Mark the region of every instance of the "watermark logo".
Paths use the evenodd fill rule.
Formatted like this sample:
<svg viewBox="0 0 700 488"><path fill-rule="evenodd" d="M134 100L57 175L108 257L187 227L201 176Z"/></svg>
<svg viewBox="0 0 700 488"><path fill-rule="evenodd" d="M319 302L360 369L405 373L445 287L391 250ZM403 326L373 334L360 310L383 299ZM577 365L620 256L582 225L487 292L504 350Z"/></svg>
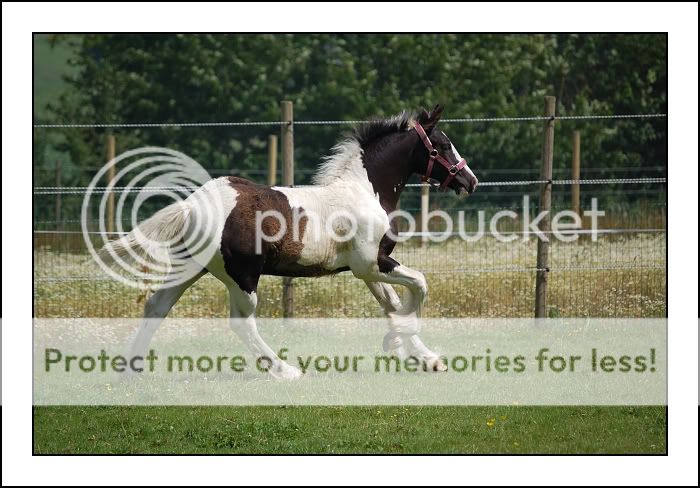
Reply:
<svg viewBox="0 0 700 488"><path fill-rule="evenodd" d="M487 220L486 210L476 210L476 231L467 231L466 213L463 209L452 214L440 209L430 210L423 218L426 223L438 223L441 230L416 232L418 225L416 215L399 209L390 212L385 220L361 213L353 212L352 208L336 210L327 215L305 209L294 209L293 218L289 221L282 212L272 209L258 210L255 217L255 254L263 254L263 243L276 243L290 236L297 242L302 234L305 242L316 243L331 241L342 244L356 238L359 242L377 242L385 235L397 242L405 242L417 236L428 242L440 243L454 237L469 243L476 242L488 236L504 243L520 240L526 242L533 238L548 242L553 239L564 242L576 241L583 234L589 236L593 242L597 241L599 232L598 219L606 214L599 208L597 199L592 197L590 209L584 211L582 216L570 210L554 212L544 210L534 214L529 196L525 195L518 213L512 209L503 209L496 212ZM388 224L393 220L407 229L400 232ZM584 229L584 218L588 219L588 228ZM505 224L510 230L501 230ZM266 229L276 229L267 233ZM302 233L300 225L305 229ZM271 223L268 219L276 221Z"/></svg>
<svg viewBox="0 0 700 488"><path fill-rule="evenodd" d="M257 348L247 349L242 341L231 341L230 319L166 319L162 330L138 356L129 352L130 331L141 324L139 319L34 319L34 403L40 405L297 405L492 405L666 405L667 356L665 319L549 319L425 318L423 324L440 350L439 361L445 368L438 373L421 357L381 352L377 332L387 327L386 318L326 318L258 319L259 327L269 331L276 344L274 352L290 368L296 368L298 375L283 377L273 374L273 359Z"/></svg>
<svg viewBox="0 0 700 488"><path fill-rule="evenodd" d="M227 178L212 179L204 168L187 155L167 148L146 147L123 153L102 167L93 178L84 197L81 216L82 234L89 252L105 273L122 283L141 289L154 289L187 283L208 266L220 248L223 228L228 216L224 211L225 194L221 187L231 188ZM438 209L427 212L422 217L423 231L419 232L416 215L399 209L387 214L380 210L375 214L357 210L350 204L345 208L323 209L320 213L310 209L292 208L292 219L273 207L255 210L254 235L247 236L254 244L256 255L264 254L264 243L277 243L287 239L322 246L334 241L332 248L354 249L369 244L376 245L385 235L399 243L419 236L423 241L440 243L456 237L470 244L488 236L500 242L526 241L534 237L544 241L554 239L566 242L574 241L586 233L594 242L598 236L598 219L605 214L594 197L583 216L588 219L588 228L584 229L582 216L570 210L532 212L530 198L526 194L518 210L503 209L487 217L486 211L478 210L470 215L470 224L465 223L465 211L449 212ZM426 231L428 223L438 224L439 231ZM391 221L402 223L403 232L397 232ZM476 215L476 230L468 232L466 227L472 227ZM276 191L260 187L261 192ZM298 189L303 193L313 189Z"/></svg>
<svg viewBox="0 0 700 488"><path fill-rule="evenodd" d="M213 181L207 171L193 159L178 151L159 147L146 147L123 153L109 162L98 171L88 187L82 203L81 224L83 238L91 255L105 273L124 284L141 289L172 286L186 282L196 276L211 259L218 248L218 243L212 241L212 236L219 235L225 219L222 202L213 185L206 183ZM153 199L153 209L161 209L144 219L139 218L139 211ZM193 218L193 213L199 214L201 218ZM107 186L99 185L110 179Z"/></svg>

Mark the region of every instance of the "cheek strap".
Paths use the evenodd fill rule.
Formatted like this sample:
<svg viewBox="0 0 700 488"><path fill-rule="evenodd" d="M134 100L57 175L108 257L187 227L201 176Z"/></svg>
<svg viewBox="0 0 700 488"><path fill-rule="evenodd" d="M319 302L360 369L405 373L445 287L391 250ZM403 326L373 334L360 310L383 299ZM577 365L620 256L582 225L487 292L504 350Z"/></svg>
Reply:
<svg viewBox="0 0 700 488"><path fill-rule="evenodd" d="M461 159L457 164L453 165L438 153L438 151L433 146L423 127L418 123L415 124L415 129L429 153L429 158L425 174L423 176L423 181L426 181L430 179L434 164L436 160L448 170L448 175L444 181L440 185L439 189L445 189L460 170L464 168L467 164L465 160Z"/></svg>

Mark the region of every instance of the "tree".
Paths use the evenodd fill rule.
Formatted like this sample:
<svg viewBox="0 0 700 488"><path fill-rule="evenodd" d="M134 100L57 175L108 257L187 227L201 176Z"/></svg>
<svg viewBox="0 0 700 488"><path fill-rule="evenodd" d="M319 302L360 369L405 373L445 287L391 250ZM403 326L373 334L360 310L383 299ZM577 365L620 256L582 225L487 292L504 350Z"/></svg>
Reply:
<svg viewBox="0 0 700 488"><path fill-rule="evenodd" d="M593 114L666 112L666 36L653 34L613 35L500 35L302 34L294 35L88 35L70 38L74 44L67 92L51 107L51 122L162 122L279 120L279 100L290 99L295 103L295 117L302 120L360 119L444 102L447 118L540 115L543 95L556 94L559 114ZM217 175L233 170L263 182L266 137L278 127L208 128L118 129L119 150L147 145L161 145L183 151ZM564 173L570 161L570 134L573 129L583 130L584 175L588 164L611 169L666 164L666 130L665 119L558 123L555 150L555 168ZM538 174L542 124L529 122L487 124L452 124L443 128L483 179L515 179ZM297 181L305 184L321 157L340 136L339 126L296 126ZM49 146L65 155L74 168L99 166L103 159L103 130L72 129L49 141ZM91 174L75 171L75 184L86 184Z"/></svg>

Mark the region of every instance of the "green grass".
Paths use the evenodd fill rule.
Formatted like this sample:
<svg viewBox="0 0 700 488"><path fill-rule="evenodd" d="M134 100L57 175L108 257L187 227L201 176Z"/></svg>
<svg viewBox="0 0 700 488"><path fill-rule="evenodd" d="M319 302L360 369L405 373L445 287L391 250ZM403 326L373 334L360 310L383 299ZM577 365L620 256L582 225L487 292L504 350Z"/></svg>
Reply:
<svg viewBox="0 0 700 488"><path fill-rule="evenodd" d="M170 407L34 407L34 450L35 454L138 453L222 454L347 453L517 453L664 454L666 450L665 407Z"/></svg>
<svg viewBox="0 0 700 488"><path fill-rule="evenodd" d="M594 243L584 239L575 243L553 242L550 253L552 271L549 276L549 315L556 317L664 317L666 312L665 235L638 234L628 238L605 237ZM428 317L531 317L534 305L535 272L498 271L502 269L534 267L537 249L534 241L503 243L487 238L467 246L457 238L443 243L421 247L413 243L403 243L394 256L402 263L425 273L429 290L425 311ZM72 235L74 242L67 242L64 235L40 234L35 239L35 312L37 317L141 317L145 293L113 281L45 281L45 279L104 276L97 265L85 251L81 234ZM348 272L334 277L295 279L295 315L299 317L321 317L330 314L337 317L379 317L380 308L364 284ZM228 317L228 297L225 287L213 277L206 276L189 289L171 311L173 317ZM258 291L259 302L257 313L258 317L279 317L281 313L282 278L263 276Z"/></svg>

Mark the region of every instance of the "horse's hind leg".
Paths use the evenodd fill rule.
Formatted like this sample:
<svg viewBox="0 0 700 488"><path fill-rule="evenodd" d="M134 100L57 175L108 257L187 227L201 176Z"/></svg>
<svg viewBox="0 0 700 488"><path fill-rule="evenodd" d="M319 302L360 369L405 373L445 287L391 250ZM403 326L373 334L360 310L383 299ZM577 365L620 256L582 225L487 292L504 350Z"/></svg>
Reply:
<svg viewBox="0 0 700 488"><path fill-rule="evenodd" d="M265 368L271 376L278 379L291 380L299 378L302 374L299 369L281 360L277 355L265 342L259 334L256 323L255 314L257 303L257 295L255 290L249 292L243 291L235 282L228 285L230 300L230 326L254 355L261 368Z"/></svg>
<svg viewBox="0 0 700 488"><path fill-rule="evenodd" d="M129 357L132 358L136 356L143 357L147 356L147 350L153 336L169 312L185 291L207 272L202 271L183 283L162 288L156 291L147 301L144 308L144 319L135 336L131 344Z"/></svg>

